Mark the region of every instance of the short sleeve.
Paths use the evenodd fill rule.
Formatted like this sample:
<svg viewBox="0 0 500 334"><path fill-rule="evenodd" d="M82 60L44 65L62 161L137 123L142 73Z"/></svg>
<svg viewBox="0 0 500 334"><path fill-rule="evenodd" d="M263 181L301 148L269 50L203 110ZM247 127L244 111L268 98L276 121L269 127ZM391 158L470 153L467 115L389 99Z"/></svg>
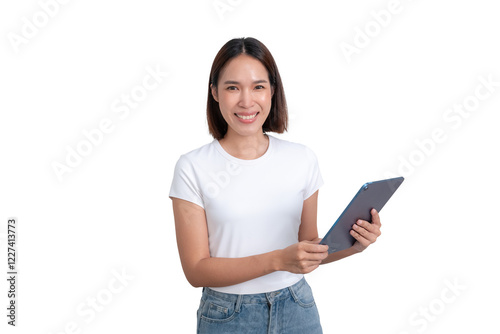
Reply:
<svg viewBox="0 0 500 334"><path fill-rule="evenodd" d="M320 170L318 160L315 154L311 149L307 148L306 155L307 160L308 164L306 179L306 183L304 193L304 200L305 200L315 193L324 183Z"/></svg>
<svg viewBox="0 0 500 334"><path fill-rule="evenodd" d="M183 155L178 160L174 169L174 174L173 179L170 190L169 197L179 198L196 204L204 208L204 205L200 189L193 164Z"/></svg>

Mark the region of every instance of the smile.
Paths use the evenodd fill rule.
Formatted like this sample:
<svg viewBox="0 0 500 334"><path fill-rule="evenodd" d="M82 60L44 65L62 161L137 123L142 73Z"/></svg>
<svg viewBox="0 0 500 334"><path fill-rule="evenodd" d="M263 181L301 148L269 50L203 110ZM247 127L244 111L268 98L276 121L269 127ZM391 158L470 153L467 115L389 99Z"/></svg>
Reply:
<svg viewBox="0 0 500 334"><path fill-rule="evenodd" d="M256 114L246 116L237 114L235 113L236 116L241 119L248 120L255 118L258 113L259 112L255 113Z"/></svg>

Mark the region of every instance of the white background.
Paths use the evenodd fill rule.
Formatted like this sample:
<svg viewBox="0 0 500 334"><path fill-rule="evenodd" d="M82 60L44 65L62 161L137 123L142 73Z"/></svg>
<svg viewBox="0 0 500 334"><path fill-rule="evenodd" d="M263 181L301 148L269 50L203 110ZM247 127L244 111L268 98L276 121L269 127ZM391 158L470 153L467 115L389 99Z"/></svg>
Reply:
<svg viewBox="0 0 500 334"><path fill-rule="evenodd" d="M174 165L180 155L211 141L205 119L208 74L215 54L230 38L248 36L261 40L272 51L284 82L291 120L288 133L276 136L307 145L316 152L326 184L320 189L318 229L323 236L362 183L383 178L390 173L407 177L404 183L381 213L383 235L364 253L324 266L307 276L315 295L325 333L381 333L385 334L498 332L499 291L498 254L499 125L500 87L496 86L460 124L443 119L448 109L472 100L481 77L500 82L498 30L500 23L493 1L402 1L382 28L371 13L387 9L391 1L219 1L229 6L220 16L212 1L68 1L44 22L41 6L45 1L24 0L0 4L0 24L2 32L0 72L0 201L2 278L6 273L6 218L18 217L18 327L7 326L7 281L0 283L2 333L39 333L71 333L194 333L201 290L191 287L184 277L177 252L171 201L168 196ZM55 161L64 165L68 151L87 139L82 133L96 128L103 119L111 119L114 126L81 162L59 180L52 166ZM113 111L112 104L142 83L147 67L170 73L124 120ZM24 25L37 19L42 28L16 47L11 38L29 30ZM354 46L357 37L358 52L347 58L341 50L342 42ZM432 145L428 142L436 128L441 130L447 140ZM105 304L90 321L91 297ZM130 276L124 286L114 280L113 270ZM369 27L371 36L362 46L359 31ZM416 141L427 142L427 155ZM460 285L454 293L447 285Z"/></svg>

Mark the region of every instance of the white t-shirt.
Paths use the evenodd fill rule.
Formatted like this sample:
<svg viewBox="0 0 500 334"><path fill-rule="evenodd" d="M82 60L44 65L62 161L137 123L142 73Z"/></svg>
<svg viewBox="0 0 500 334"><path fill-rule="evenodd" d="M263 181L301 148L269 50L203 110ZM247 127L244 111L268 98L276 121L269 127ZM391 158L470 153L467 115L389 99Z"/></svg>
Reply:
<svg viewBox="0 0 500 334"><path fill-rule="evenodd" d="M176 164L169 196L189 201L204 208L207 220L210 256L215 257L237 258L260 254L287 247L297 242L302 210L304 201L318 190L323 183L316 156L308 147L270 136L268 150L261 157L251 160L239 159L228 154L216 140L181 156ZM304 276L284 271L279 271L232 286L211 288L217 291L238 294L264 293L285 288L297 282Z"/></svg>

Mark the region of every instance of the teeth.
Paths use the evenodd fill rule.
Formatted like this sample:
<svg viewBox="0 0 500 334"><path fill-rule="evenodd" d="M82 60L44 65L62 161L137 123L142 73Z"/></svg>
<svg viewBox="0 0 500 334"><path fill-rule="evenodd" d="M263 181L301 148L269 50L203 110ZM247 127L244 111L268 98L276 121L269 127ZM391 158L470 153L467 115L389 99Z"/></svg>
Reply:
<svg viewBox="0 0 500 334"><path fill-rule="evenodd" d="M236 116L242 119L245 119L246 120L254 118L257 114L256 112L256 114L248 116L244 116L236 114Z"/></svg>

